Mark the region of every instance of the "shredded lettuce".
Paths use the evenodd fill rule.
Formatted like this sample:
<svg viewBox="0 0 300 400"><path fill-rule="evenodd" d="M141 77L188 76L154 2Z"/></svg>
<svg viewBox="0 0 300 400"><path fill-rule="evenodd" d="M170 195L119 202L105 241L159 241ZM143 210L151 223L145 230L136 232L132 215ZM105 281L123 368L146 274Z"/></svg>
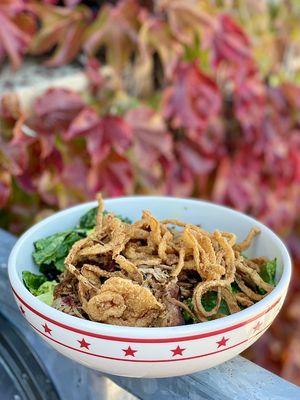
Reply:
<svg viewBox="0 0 300 400"><path fill-rule="evenodd" d="M194 321L193 317L185 310L183 310L182 313L182 315L186 323L188 324L193 323L198 321ZM189 308L193 311L193 306L192 299L190 298L188 298L185 302Z"/></svg>
<svg viewBox="0 0 300 400"><path fill-rule="evenodd" d="M78 228L83 229L90 229L94 228L96 224L96 220L98 207L94 207L88 211L79 219Z"/></svg>
<svg viewBox="0 0 300 400"><path fill-rule="evenodd" d="M131 224L132 222L132 220L127 217L123 217L123 216L119 214L115 216L117 217L117 218L124 222L128 224Z"/></svg>
<svg viewBox="0 0 300 400"><path fill-rule="evenodd" d="M217 302L217 293L214 291L209 291L203 295L201 301L203 306L206 311L210 311L216 306ZM229 315L230 314L228 306L225 300L222 299L218 311L218 313L225 315ZM184 319L186 323L191 323L196 322L198 321L194 321L192 317L184 310L183 310L182 314ZM192 299L190 298L185 301L185 302L192 311L193 311L193 306Z"/></svg>
<svg viewBox="0 0 300 400"><path fill-rule="evenodd" d="M63 271L64 269L64 261L74 243L83 238L87 236L87 231L83 229L77 229L73 230L68 230L58 233L52 235L38 240L34 244L34 250L32 254L34 261L39 267L41 272L45 274L51 272L54 276Z"/></svg>
<svg viewBox="0 0 300 400"><path fill-rule="evenodd" d="M39 288L37 294L37 298L43 302L51 306L53 302L53 292L55 287L58 283L55 281L46 281L48 282L44 282Z"/></svg>
<svg viewBox="0 0 300 400"><path fill-rule="evenodd" d="M275 278L277 265L277 261L276 258L273 260L268 262L264 265L261 267L260 274L261 278L266 282L272 285L275 285Z"/></svg>
<svg viewBox="0 0 300 400"><path fill-rule="evenodd" d="M203 295L201 301L203 306L206 311L210 311L216 306L217 302L217 292L213 291L209 291ZM230 314L228 306L226 302L222 298L218 312L224 315L228 315Z"/></svg>
<svg viewBox="0 0 300 400"><path fill-rule="evenodd" d="M261 267L260 274L261 278L267 283L272 284L270 285L275 285L275 278L277 265L277 261L276 258L273 260L268 262L264 265ZM264 289L260 288L257 289L259 294L263 295L267 292Z"/></svg>
<svg viewBox="0 0 300 400"><path fill-rule="evenodd" d="M41 275L35 274L29 271L23 271L22 274L22 278L24 283L27 288L32 294L36 296L38 292L39 287L48 280L47 279L44 275Z"/></svg>
<svg viewBox="0 0 300 400"><path fill-rule="evenodd" d="M78 228L83 229L91 229L95 227L98 207L94 207L87 212L81 217L79 221ZM130 219L119 214L115 216L126 223L131 224L132 222ZM109 212L105 210L103 213L105 215Z"/></svg>
<svg viewBox="0 0 300 400"><path fill-rule="evenodd" d="M53 299L53 291L58 282L54 281L47 281L46 277L42 275L35 274L29 271L23 271L22 275L23 281L28 290L35 296L36 296L42 301L49 305L52 305Z"/></svg>
<svg viewBox="0 0 300 400"><path fill-rule="evenodd" d="M235 281L232 283L231 284L231 289L232 293L236 293L241 291L239 287Z"/></svg>

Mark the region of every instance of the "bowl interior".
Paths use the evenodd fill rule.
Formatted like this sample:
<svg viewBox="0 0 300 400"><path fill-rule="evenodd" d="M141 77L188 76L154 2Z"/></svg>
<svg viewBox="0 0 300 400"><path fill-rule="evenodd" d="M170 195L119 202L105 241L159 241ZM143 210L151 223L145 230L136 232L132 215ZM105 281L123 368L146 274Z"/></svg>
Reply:
<svg viewBox="0 0 300 400"><path fill-rule="evenodd" d="M199 224L204 228L210 231L217 229L235 233L239 241L243 240L249 231L253 226L257 226L261 229L261 233L253 242L252 246L247 250L246 255L255 256L265 256L271 259L276 258L278 265L276 279L278 282L282 274L284 266L284 258L287 254L284 246L277 236L269 229L260 223L249 217L228 208L205 202L187 199L181 199L162 197L129 197L107 200L105 200L105 209L128 217L133 220L139 219L143 210L150 210L157 219L177 219L195 224ZM37 268L33 262L32 258L33 244L36 240L66 229L74 227L77 223L81 215L92 207L96 205L95 201L70 208L60 212L42 221L33 227L22 236L19 243L19 248L15 256L15 267L19 279L22 280L21 275L23 270L29 270L33 272L38 272Z"/></svg>

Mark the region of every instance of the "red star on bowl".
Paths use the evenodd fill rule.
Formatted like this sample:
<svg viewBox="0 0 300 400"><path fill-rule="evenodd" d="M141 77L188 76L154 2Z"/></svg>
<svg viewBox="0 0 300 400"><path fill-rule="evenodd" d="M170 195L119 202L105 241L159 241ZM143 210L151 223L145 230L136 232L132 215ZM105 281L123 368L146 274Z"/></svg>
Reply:
<svg viewBox="0 0 300 400"><path fill-rule="evenodd" d="M25 315L25 311L22 305L21 304L19 308L22 314Z"/></svg>
<svg viewBox="0 0 300 400"><path fill-rule="evenodd" d="M253 330L254 332L259 331L262 325L262 322L260 321L259 320L253 328Z"/></svg>
<svg viewBox="0 0 300 400"><path fill-rule="evenodd" d="M52 328L51 330L46 323L43 325L42 326L44 329L45 333L47 333L51 335Z"/></svg>
<svg viewBox="0 0 300 400"><path fill-rule="evenodd" d="M172 354L173 357L177 355L181 355L181 356L183 355L183 351L187 350L184 348L180 348L179 344L175 349L172 349L169 351L173 352L173 356Z"/></svg>
<svg viewBox="0 0 300 400"><path fill-rule="evenodd" d="M129 345L127 349L122 349L123 353L124 351L124 356L131 356L135 357L135 354L133 354L137 352L137 350L132 349Z"/></svg>
<svg viewBox="0 0 300 400"><path fill-rule="evenodd" d="M84 338L81 339L83 340L77 340L80 345L80 348L84 348L88 350L89 350L90 343L86 342Z"/></svg>
<svg viewBox="0 0 300 400"><path fill-rule="evenodd" d="M227 344L227 340L228 342L229 338L225 338L224 335L221 340L216 342L217 345L218 343L218 348L223 347L221 346L226 346Z"/></svg>

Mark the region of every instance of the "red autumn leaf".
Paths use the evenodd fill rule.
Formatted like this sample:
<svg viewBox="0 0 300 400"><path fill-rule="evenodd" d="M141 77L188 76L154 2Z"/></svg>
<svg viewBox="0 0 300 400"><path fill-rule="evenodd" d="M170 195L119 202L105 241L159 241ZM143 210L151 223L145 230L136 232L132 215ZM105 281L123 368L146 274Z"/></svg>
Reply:
<svg viewBox="0 0 300 400"><path fill-rule="evenodd" d="M13 68L16 69L21 65L22 58L30 43L32 31L32 24L28 24L28 20L32 21L31 17L24 17L23 22L20 18L16 19L19 13L22 13L25 8L25 4L18 1L14 4L14 1L5 1L0 7L0 63L6 54L10 58ZM29 28L29 32L25 29ZM25 21L25 26L22 25Z"/></svg>
<svg viewBox="0 0 300 400"><path fill-rule="evenodd" d="M267 106L265 87L260 79L256 76L251 77L249 76L246 80L238 81L236 83L233 96L235 116L240 123L245 136L246 141L253 143L253 141L258 139L257 135L260 135L262 123L266 114L266 104Z"/></svg>
<svg viewBox="0 0 300 400"><path fill-rule="evenodd" d="M264 153L258 156L253 151L252 146L246 147L237 152L233 159L226 158L220 164L214 186L212 196L213 200L230 206L253 215L265 222L270 226L283 234L290 231L297 214L299 205L298 200L300 192L299 169L300 161L299 152L300 151L298 135L297 140L291 143L282 141L281 145L276 139L277 146L272 142L266 142ZM291 150L295 150L294 154L290 153Z"/></svg>
<svg viewBox="0 0 300 400"><path fill-rule="evenodd" d="M91 24L86 33L86 37L84 47L85 52L90 56L96 54L100 47L105 47L108 64L114 67L120 72L129 60L132 53L136 48L139 25L137 17L140 7L136 0L121 0L114 6L107 4L102 7L101 8L95 21Z"/></svg>
<svg viewBox="0 0 300 400"><path fill-rule="evenodd" d="M112 196L110 197L120 196L132 193L133 189L133 173L131 164L127 159L116 154L112 154L103 162L92 166L89 172L88 179L88 187L94 194L100 191L106 196Z"/></svg>
<svg viewBox="0 0 300 400"><path fill-rule="evenodd" d="M0 101L0 118L7 120L13 121L17 121L21 114L21 109L18 95L17 94L12 92L9 92L2 95Z"/></svg>
<svg viewBox="0 0 300 400"><path fill-rule="evenodd" d="M149 194L157 194L159 195L166 194L166 171L165 160L163 159L151 166L151 169L141 168L138 163L134 164L135 180L135 186L138 193Z"/></svg>
<svg viewBox="0 0 300 400"><path fill-rule="evenodd" d="M102 86L104 81L104 79L100 70L101 65L99 61L95 58L89 58L85 66L85 72L87 77L89 81L90 89L93 94L96 94Z"/></svg>
<svg viewBox="0 0 300 400"><path fill-rule="evenodd" d="M300 106L300 87L288 82L284 82L280 87L281 92L282 92L285 97L286 100L289 107L291 107L299 112Z"/></svg>
<svg viewBox="0 0 300 400"><path fill-rule="evenodd" d="M6 15L10 17L14 17L20 13L29 9L27 2L23 0L1 0L0 8L0 12L2 12L6 14Z"/></svg>
<svg viewBox="0 0 300 400"><path fill-rule="evenodd" d="M30 40L33 40L32 39L36 33L37 29L38 22L36 17L34 13L31 10L31 8L29 4L28 6L28 12L19 13L15 16L13 20L16 25L24 32L28 35L30 36Z"/></svg>
<svg viewBox="0 0 300 400"><path fill-rule="evenodd" d="M41 27L34 39L31 45L30 50L31 54L42 54L52 50L55 46L55 53L47 60L45 64L52 67L59 66L72 61L78 53L81 47L85 30L91 18L91 12L87 7L81 6L71 9L49 5L34 4L33 7L34 11L38 16L40 21Z"/></svg>
<svg viewBox="0 0 300 400"><path fill-rule="evenodd" d="M297 218L298 210L296 198L287 189L285 195L281 195L275 192L269 192L266 197L264 206L259 214L259 218L266 224L275 230L282 235L285 235L290 232L291 227L292 227L295 220ZM299 196L300 192L299 190L297 196Z"/></svg>
<svg viewBox="0 0 300 400"><path fill-rule="evenodd" d="M164 192L166 195L170 195L180 197L188 197L193 194L194 184L194 179L193 175L189 169L184 167L183 167L178 161L174 160L170 162L164 161L166 177L165 175L165 187Z"/></svg>
<svg viewBox="0 0 300 400"><path fill-rule="evenodd" d="M74 157L66 163L64 164L63 169L61 176L61 181L65 189L64 197L66 197L65 203L70 204L70 199L67 198L71 197L68 192L71 191L71 194L76 195L76 199L81 198L83 201L86 197L86 196L90 197L91 195L88 188L87 180L88 170L88 166L81 154L75 155L74 153Z"/></svg>
<svg viewBox="0 0 300 400"><path fill-rule="evenodd" d="M41 153L38 155L44 159L51 155L52 151L54 150L55 138L57 134L63 135L64 132L75 117L85 105L80 95L67 89L57 88L48 89L48 90L40 96L34 100L32 114L28 119L21 118L18 122L15 128L15 143L27 143L37 140L40 144Z"/></svg>
<svg viewBox="0 0 300 400"><path fill-rule="evenodd" d="M75 138L79 136L86 136L93 133L96 130L100 130L101 121L100 117L93 108L85 106L80 112L73 120L68 129L65 133L64 136L65 139L68 140Z"/></svg>
<svg viewBox="0 0 300 400"><path fill-rule="evenodd" d="M130 127L122 117L107 115L100 117L97 115L96 111L89 107L85 107L73 121L65 135L66 140L79 136L85 136L87 139L87 149L91 157L92 164L97 164L104 160L112 150L121 156L129 147L132 140L132 131Z"/></svg>
<svg viewBox="0 0 300 400"><path fill-rule="evenodd" d="M190 1L163 0L165 1L159 1L154 5L158 11L167 16L168 22L168 26L172 33L180 43L181 42L190 45L194 39L195 35L195 32L199 32L200 28L203 27L206 29L213 23L213 18L209 14L205 12L204 7L199 6L198 2Z"/></svg>
<svg viewBox="0 0 300 400"><path fill-rule="evenodd" d="M267 87L266 93L267 91L268 112L269 116L268 121L270 121L269 126L271 130L272 130L276 127L277 134L284 135L293 130L294 124L294 118L292 119L290 118L291 106L288 101L285 95L280 86L276 87ZM293 113L295 117L296 114Z"/></svg>
<svg viewBox="0 0 300 400"><path fill-rule="evenodd" d="M48 4L53 5L57 5L59 1L60 0L42 0L43 3L47 5Z"/></svg>
<svg viewBox="0 0 300 400"><path fill-rule="evenodd" d="M87 183L87 179L88 167L81 154L81 158L74 153L69 149L67 156L68 160L62 160L60 153L53 154L49 160L49 165L41 165L42 169L38 176L36 176L34 181L36 186L36 190L45 203L49 205L56 206L60 208L65 208L82 201L91 198L91 193L88 188ZM73 157L70 159L71 154Z"/></svg>
<svg viewBox="0 0 300 400"><path fill-rule="evenodd" d="M81 2L81 0L64 0L63 3L64 3L66 7L70 7L71 8L75 6ZM61 1L59 0L42 0L42 2L45 4L56 5Z"/></svg>
<svg viewBox="0 0 300 400"><path fill-rule="evenodd" d="M278 188L281 187L285 188L288 185L300 184L300 133L298 129L293 132L291 132L288 138L277 136L269 138L264 151L264 160L266 172L271 176L276 176L276 184Z"/></svg>
<svg viewBox="0 0 300 400"><path fill-rule="evenodd" d="M176 152L180 161L181 165L185 166L189 170L194 174L208 174L216 165L216 160L213 159L206 156L202 153L200 148L194 143L186 139L176 142Z"/></svg>
<svg viewBox="0 0 300 400"><path fill-rule="evenodd" d="M7 142L0 136L0 166L1 170L6 171L13 175L20 175L25 167L27 160L26 149L15 144L11 141Z"/></svg>
<svg viewBox="0 0 300 400"><path fill-rule="evenodd" d="M17 176L17 181L20 186L25 192L32 193L36 192L38 188L43 187L42 182L45 177L46 171L48 171L48 176L50 170L53 176L59 176L63 168L63 162L62 157L58 150L54 148L52 150L46 157L42 155L43 151L40 142L37 140L27 148L28 160L26 167L21 174ZM40 195L46 199L48 195L45 195L41 191Z"/></svg>
<svg viewBox="0 0 300 400"><path fill-rule="evenodd" d="M165 92L164 103L164 114L166 118L170 120L171 125L173 129L183 128L187 129L187 135L192 139L196 140L203 130L207 128L209 121L219 113L221 108L221 96L218 88L213 80L201 72L195 63L190 64L181 62L176 69L174 76L174 80L173 85L168 88Z"/></svg>
<svg viewBox="0 0 300 400"><path fill-rule="evenodd" d="M65 64L69 63L74 60L78 53L80 49L83 35L86 29L86 22L81 21L74 24L72 24L66 31L64 35L64 41L59 43L58 44L55 52L52 57L45 62L45 65L49 67L58 67Z"/></svg>
<svg viewBox="0 0 300 400"><path fill-rule="evenodd" d="M137 108L131 110L126 114L125 118L127 122L131 127L133 131L133 150L140 168L148 169L154 166L155 163L159 161L161 157L168 159L173 158L173 142L171 134L167 130L167 128L161 116L152 109L151 109L144 106Z"/></svg>
<svg viewBox="0 0 300 400"><path fill-rule="evenodd" d="M35 118L34 122L44 130L51 131L55 129L66 129L70 123L84 107L85 103L80 95L68 89L56 88L49 89L35 100L33 105L33 109L35 112Z"/></svg>
<svg viewBox="0 0 300 400"><path fill-rule="evenodd" d="M219 203L227 204L241 211L248 212L252 209L253 214L257 216L257 205L261 203L260 198L263 193L262 182L260 182L260 178L262 165L261 160L255 159L251 153L251 149L250 149L239 152L233 161L227 157L223 159L220 164L218 170L218 174L215 183L212 195L213 200ZM259 193L257 190L258 186L260 189ZM249 157L250 153L252 157Z"/></svg>
<svg viewBox="0 0 300 400"><path fill-rule="evenodd" d="M240 73L245 70L249 71L255 69L253 60L252 58L250 42L247 36L241 27L227 14L220 14L214 22L213 29L208 31L205 40L205 47L209 48L212 52L212 61L215 68L224 62L236 66L236 72ZM240 67L242 71L238 71Z"/></svg>
<svg viewBox="0 0 300 400"><path fill-rule="evenodd" d="M295 131L290 137L289 144L289 148L288 159L289 159L292 166L289 170L290 174L287 174L287 181L291 183L292 185L295 181L295 183L300 184L300 134L299 130ZM284 163L283 159L282 161L282 165Z"/></svg>
<svg viewBox="0 0 300 400"><path fill-rule="evenodd" d="M107 115L101 118L100 128L99 131L96 131L89 135L87 142L87 149L90 154L92 159L92 163L97 164L103 160L103 150L108 148L113 149L116 153L120 155L124 154L129 147L131 143L132 139L132 130L123 118L115 116Z"/></svg>
<svg viewBox="0 0 300 400"><path fill-rule="evenodd" d="M65 134L64 137L68 140L75 138L79 136L85 136L87 139L87 149L91 157L92 164L96 164L104 160L109 154L111 150L111 144L110 139L105 133L103 123L101 117L97 114L95 110L90 107L85 107L72 122Z"/></svg>
<svg viewBox="0 0 300 400"><path fill-rule="evenodd" d="M217 116L219 117L211 119L205 131L202 135L198 137L196 143L199 147L201 149L201 153L205 156L210 157L216 160L219 160L226 155L228 151L226 147L227 144L226 139L227 141L226 132L226 128L223 121L222 116Z"/></svg>
<svg viewBox="0 0 300 400"><path fill-rule="evenodd" d="M59 183L59 176L52 171L47 169L46 169L41 172L41 173L35 183L36 183L36 189L39 194L41 198L45 203L49 205L54 206L58 205L58 198L57 187Z"/></svg>
<svg viewBox="0 0 300 400"><path fill-rule="evenodd" d="M64 4L68 7L73 7L80 3L82 1L80 0L64 0Z"/></svg>
<svg viewBox="0 0 300 400"><path fill-rule="evenodd" d="M138 53L134 61L133 74L134 91L142 96L151 95L154 89L154 81L153 77L159 77L159 85L162 85L164 81L171 79L174 69L183 53L183 47L176 39L173 35L167 22L162 18L148 14L144 9L139 16L143 27L139 33L137 47ZM157 63L155 60L156 55L162 66L162 74L161 78L158 73Z"/></svg>
<svg viewBox="0 0 300 400"><path fill-rule="evenodd" d="M6 204L9 198L11 191L11 174L5 171L0 171L0 208L4 207Z"/></svg>

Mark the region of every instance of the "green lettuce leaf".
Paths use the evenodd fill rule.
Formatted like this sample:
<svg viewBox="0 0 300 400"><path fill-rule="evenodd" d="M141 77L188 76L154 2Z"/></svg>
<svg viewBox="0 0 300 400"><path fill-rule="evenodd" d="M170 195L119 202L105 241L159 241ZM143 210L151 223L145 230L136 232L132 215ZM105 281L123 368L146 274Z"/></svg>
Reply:
<svg viewBox="0 0 300 400"><path fill-rule="evenodd" d="M275 286L275 278L277 265L277 261L275 258L272 262L271 260L261 267L260 271L260 275L261 277L265 282ZM258 288L258 293L262 295L263 295L267 292L264 289L260 288Z"/></svg>
<svg viewBox="0 0 300 400"><path fill-rule="evenodd" d="M94 207L84 214L80 219L78 224L78 228L83 229L91 229L95 227L98 207ZM132 222L130 219L119 214L115 216L120 219L122 221L126 223L131 224ZM105 215L109 212L105 210L103 213Z"/></svg>
<svg viewBox="0 0 300 400"><path fill-rule="evenodd" d="M235 281L232 283L231 284L231 289L232 293L236 293L241 291L239 287Z"/></svg>
<svg viewBox="0 0 300 400"><path fill-rule="evenodd" d="M275 278L277 265L277 261L276 258L273 260L268 262L264 265L261 267L260 274L261 278L266 282L272 285L275 285Z"/></svg>
<svg viewBox="0 0 300 400"><path fill-rule="evenodd" d="M40 272L44 273L50 281L51 280L56 277L59 273L64 271L64 261L74 243L90 234L93 230L96 224L97 208L95 207L86 212L80 219L76 228L60 232L38 240L34 244L34 250L32 255L35 263L39 266ZM128 218L124 218L119 215L117 217L123 221L128 223L132 223Z"/></svg>
<svg viewBox="0 0 300 400"><path fill-rule="evenodd" d="M53 302L53 293L54 289L58 283L55 281L46 281L48 282L44 282L39 288L37 292L37 298L43 302L51 306Z"/></svg>
<svg viewBox="0 0 300 400"><path fill-rule="evenodd" d="M217 302L217 292L213 291L209 291L202 296L202 304L204 308L206 311L210 311L216 306ZM220 306L217 312L225 315L229 315L230 314L228 306L226 302L222 299Z"/></svg>
<svg viewBox="0 0 300 400"><path fill-rule="evenodd" d="M38 292L39 287L44 283L47 281L46 277L42 275L35 274L29 271L23 271L22 274L22 278L24 283L26 287L32 294L36 296Z"/></svg>
<svg viewBox="0 0 300 400"><path fill-rule="evenodd" d="M78 227L81 229L91 229L95 227L96 223L96 219L98 207L94 207L84 214L79 220Z"/></svg>
<svg viewBox="0 0 300 400"><path fill-rule="evenodd" d="M123 217L123 216L119 214L115 216L117 217L117 218L124 222L128 224L130 224L133 222L127 217Z"/></svg>
<svg viewBox="0 0 300 400"><path fill-rule="evenodd" d="M64 259L68 254L73 244L82 238L86 237L87 231L83 229L77 229L75 230L68 230L58 233L52 235L38 240L34 244L34 250L32 255L35 262L40 268L40 272L46 273L52 270L57 270L61 272L64 270Z"/></svg>
<svg viewBox="0 0 300 400"><path fill-rule="evenodd" d="M184 319L187 324L196 322L192 316L185 310L183 310L182 313L182 315ZM185 301L185 302L189 308L193 311L193 306L192 299L190 298Z"/></svg>
<svg viewBox="0 0 300 400"><path fill-rule="evenodd" d="M217 293L214 291L209 291L202 296L202 304L204 308L206 311L210 311L216 306L217 302ZM226 302L222 298L218 312L224 315L228 315L230 314L228 306ZM186 323L191 323L195 322L191 316L190 316L184 309L182 313L184 319ZM185 301L185 302L189 307L192 311L193 310L193 306L192 299L190 298Z"/></svg>

